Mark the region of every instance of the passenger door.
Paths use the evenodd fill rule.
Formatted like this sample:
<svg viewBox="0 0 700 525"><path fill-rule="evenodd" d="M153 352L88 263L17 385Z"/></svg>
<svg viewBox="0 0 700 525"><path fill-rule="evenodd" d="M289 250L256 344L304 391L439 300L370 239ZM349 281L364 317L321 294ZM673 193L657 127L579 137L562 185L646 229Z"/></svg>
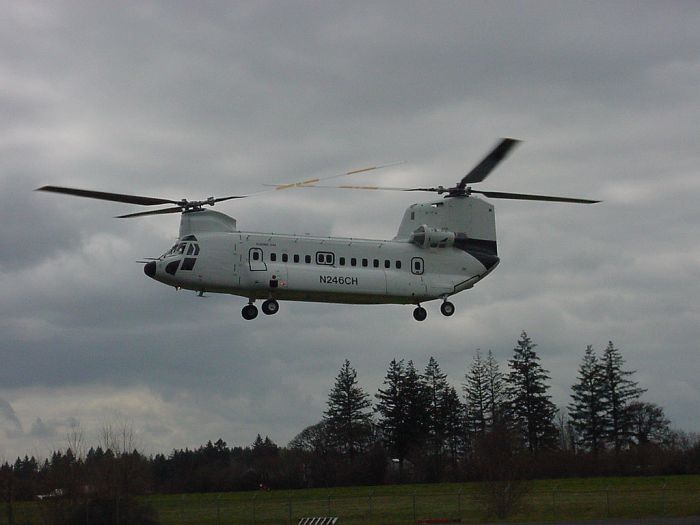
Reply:
<svg viewBox="0 0 700 525"><path fill-rule="evenodd" d="M249 267L250 271L267 271L267 266L264 260L263 250L260 248L254 248L249 248Z"/></svg>

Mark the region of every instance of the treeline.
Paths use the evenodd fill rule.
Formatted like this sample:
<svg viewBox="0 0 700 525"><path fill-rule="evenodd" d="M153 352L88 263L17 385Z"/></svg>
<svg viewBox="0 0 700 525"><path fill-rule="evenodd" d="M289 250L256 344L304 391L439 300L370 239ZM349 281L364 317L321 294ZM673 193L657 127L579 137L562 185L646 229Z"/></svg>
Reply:
<svg viewBox="0 0 700 525"><path fill-rule="evenodd" d="M640 398L645 391L634 379L634 371L626 370L621 353L611 341L599 356L591 346L585 350L567 408L556 408L550 397L549 372L542 366L533 341L523 331L507 364L498 363L491 352L476 352L462 376L459 389L450 383L433 356L421 372L412 361L393 360L389 365L382 385L372 397L360 386L356 371L346 359L329 393L326 409L317 423L301 431L285 448L260 435L250 446L229 446L221 439L193 449L175 450L169 454L143 455L135 448L132 429L104 429L100 446L84 451L81 440L73 439L70 448L41 461L29 456L0 466L0 491L5 502L42 496L76 501L93 498L109 501L138 494L227 491L309 487L396 482L425 482L571 476L700 473L700 439L695 435L672 430L661 406Z"/></svg>
<svg viewBox="0 0 700 525"><path fill-rule="evenodd" d="M492 479L496 477L543 477L648 474L700 472L700 442L698 436L672 430L661 406L640 399L645 390L633 379L634 371L626 370L620 350L611 341L599 357L591 346L586 348L568 406L557 408L550 398L549 372L541 365L533 340L523 331L505 367L498 363L490 350L485 356L477 350L464 376L460 394L432 356L421 374L412 361L392 360L382 384L373 398L358 385L357 374L347 359L338 373L321 422L304 430L289 443L290 448L307 452L307 480L314 485L389 481L427 482ZM390 459L387 470L377 472L378 458L382 455Z"/></svg>

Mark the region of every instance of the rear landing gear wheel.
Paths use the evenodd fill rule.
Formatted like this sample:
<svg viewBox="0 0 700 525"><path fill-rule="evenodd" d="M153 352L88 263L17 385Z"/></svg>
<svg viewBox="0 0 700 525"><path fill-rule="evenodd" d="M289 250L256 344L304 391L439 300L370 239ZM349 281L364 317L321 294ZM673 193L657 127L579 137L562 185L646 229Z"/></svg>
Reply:
<svg viewBox="0 0 700 525"><path fill-rule="evenodd" d="M247 304L242 310L242 315L245 320L251 320L256 318L258 314L258 310L256 306L253 304Z"/></svg>
<svg viewBox="0 0 700 525"><path fill-rule="evenodd" d="M275 299L270 299L263 302L261 307L264 314L269 315L273 315L279 311L279 304Z"/></svg>
<svg viewBox="0 0 700 525"><path fill-rule="evenodd" d="M413 316L416 321L424 321L427 317L427 312L423 307L419 306L418 306L414 309L413 314Z"/></svg>
<svg viewBox="0 0 700 525"><path fill-rule="evenodd" d="M441 313L445 316L449 316L453 315L455 311L455 307L452 303L448 301L444 301L440 307Z"/></svg>

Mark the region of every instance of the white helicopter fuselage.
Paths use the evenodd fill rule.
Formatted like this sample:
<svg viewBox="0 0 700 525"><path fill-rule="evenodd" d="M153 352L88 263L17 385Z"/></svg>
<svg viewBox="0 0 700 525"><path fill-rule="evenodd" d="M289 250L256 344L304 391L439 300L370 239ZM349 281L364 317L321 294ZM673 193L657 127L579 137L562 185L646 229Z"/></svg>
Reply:
<svg viewBox="0 0 700 525"><path fill-rule="evenodd" d="M436 299L443 299L471 287L494 269L497 262L493 206L477 198L466 197L412 205L407 209L396 239L381 240L237 231L235 218L210 210L201 210L182 214L179 241L171 250L146 266L146 274L165 284L202 293L226 293L245 297L251 300L283 300L362 304L415 304Z"/></svg>
<svg viewBox="0 0 700 525"><path fill-rule="evenodd" d="M226 293L256 299L276 298L280 300L372 304L392 303L399 304L413 304L452 295L472 286L488 271L479 261L465 252L454 248L436 248L424 250L406 241L378 240L238 232L203 234L178 243L174 250L163 256L156 262L156 280L176 287L204 292Z"/></svg>
<svg viewBox="0 0 700 525"><path fill-rule="evenodd" d="M235 218L202 207L254 195L232 195L202 200L177 200L49 185L36 190L143 206L170 206L117 216L122 219L181 212L179 240L166 254L145 264L144 271L147 276L178 289L191 289L202 295L208 292L245 296L249 302L240 312L247 321L258 316L255 300L262 299L262 312L269 316L278 312L280 300L360 304L416 304L412 316L418 321L426 320L427 312L419 303L441 298L440 312L446 316L454 315L455 307L447 298L473 286L491 272L498 264L494 208L490 203L474 196L478 194L489 198L593 204L601 201L577 198L472 189L471 184L481 183L520 141L512 138L502 138L488 154L453 186L415 187L408 188L352 185L322 186L322 181L383 168L391 165L377 166L335 175L275 186L273 191L295 188L333 188L437 193L442 199L412 205L407 208L396 236L390 240L380 240L238 231Z"/></svg>

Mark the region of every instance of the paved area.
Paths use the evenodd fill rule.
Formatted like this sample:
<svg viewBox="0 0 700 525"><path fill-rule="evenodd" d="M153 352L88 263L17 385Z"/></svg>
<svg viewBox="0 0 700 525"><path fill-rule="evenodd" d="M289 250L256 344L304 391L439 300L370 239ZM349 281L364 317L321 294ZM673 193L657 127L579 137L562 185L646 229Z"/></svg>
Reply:
<svg viewBox="0 0 700 525"><path fill-rule="evenodd" d="M694 517L672 518L655 518L633 519L606 519L575 521L531 522L527 523L503 523L499 525L700 525L700 515ZM493 523L479 525L496 525Z"/></svg>

